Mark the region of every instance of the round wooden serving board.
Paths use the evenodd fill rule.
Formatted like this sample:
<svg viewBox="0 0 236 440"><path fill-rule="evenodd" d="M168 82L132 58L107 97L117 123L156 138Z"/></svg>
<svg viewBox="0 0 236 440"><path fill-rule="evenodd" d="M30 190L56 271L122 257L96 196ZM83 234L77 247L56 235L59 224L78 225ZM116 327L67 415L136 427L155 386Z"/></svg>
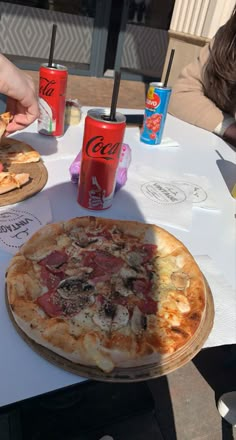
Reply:
<svg viewBox="0 0 236 440"><path fill-rule="evenodd" d="M13 315L8 303L6 290L6 303L10 317L17 331L28 345L37 353L50 362L70 372L89 379L107 382L135 382L147 380L159 377L167 374L181 367L190 361L201 349L208 337L213 325L214 317L214 306L212 294L207 282L205 279L206 291L206 310L204 318L201 323L199 328L193 338L182 349L160 362L146 365L128 368L115 368L111 373L107 373L94 366L87 366L80 364L76 364L68 360L35 342L24 333L15 322Z"/></svg>
<svg viewBox="0 0 236 440"><path fill-rule="evenodd" d="M41 191L47 182L48 178L48 173L46 168L41 159L37 162L35 162L20 164L13 164L9 166L4 167L4 171L16 173L28 173L30 176L30 180L26 184L21 187L0 195L0 207L16 203L24 200ZM15 139L6 138L2 138L0 144L0 148L5 146L3 144L13 144L15 143L24 145L24 143Z"/></svg>

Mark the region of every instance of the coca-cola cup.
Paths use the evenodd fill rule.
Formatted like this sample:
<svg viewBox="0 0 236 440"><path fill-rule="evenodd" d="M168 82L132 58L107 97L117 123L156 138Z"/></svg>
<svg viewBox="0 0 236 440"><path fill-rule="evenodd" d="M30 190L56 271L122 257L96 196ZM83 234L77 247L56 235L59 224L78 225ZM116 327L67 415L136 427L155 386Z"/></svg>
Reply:
<svg viewBox="0 0 236 440"><path fill-rule="evenodd" d="M120 113L116 113L114 120L110 120L108 113L103 109L93 109L88 111L85 121L80 174L78 188L78 202L82 207L93 210L101 210L109 208L112 204L116 181L116 177L125 129L126 125L125 120L125 116Z"/></svg>

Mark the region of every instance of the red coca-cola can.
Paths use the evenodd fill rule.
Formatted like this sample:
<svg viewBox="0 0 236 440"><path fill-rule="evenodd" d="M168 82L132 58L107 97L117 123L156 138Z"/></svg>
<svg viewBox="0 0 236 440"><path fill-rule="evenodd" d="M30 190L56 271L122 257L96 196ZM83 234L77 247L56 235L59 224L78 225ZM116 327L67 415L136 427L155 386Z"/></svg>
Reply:
<svg viewBox="0 0 236 440"><path fill-rule="evenodd" d="M62 65L53 63L51 68L46 64L42 64L39 73L39 103L40 115L38 121L38 132L45 135L56 136L62 136L64 133L64 124L66 101L66 92L68 73L67 68Z"/></svg>
<svg viewBox="0 0 236 440"><path fill-rule="evenodd" d="M84 135L83 140L81 165L78 189L78 203L85 208L95 210L101 210L109 208L112 204L116 180L116 176L126 123L126 117L120 113L116 113L114 121L109 120L109 114L103 109L93 109L88 111L85 121Z"/></svg>

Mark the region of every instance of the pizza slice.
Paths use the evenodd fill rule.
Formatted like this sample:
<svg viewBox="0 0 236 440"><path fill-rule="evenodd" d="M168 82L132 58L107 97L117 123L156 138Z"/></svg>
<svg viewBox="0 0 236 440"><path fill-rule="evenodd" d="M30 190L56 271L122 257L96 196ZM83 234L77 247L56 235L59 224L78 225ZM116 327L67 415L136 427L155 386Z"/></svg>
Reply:
<svg viewBox="0 0 236 440"><path fill-rule="evenodd" d="M10 112L6 112L0 115L0 138L1 138L5 131L7 126L12 119L13 117Z"/></svg>
<svg viewBox="0 0 236 440"><path fill-rule="evenodd" d="M0 172L0 195L21 187L26 184L29 180L30 177L28 173L22 173L18 174L7 172Z"/></svg>
<svg viewBox="0 0 236 440"><path fill-rule="evenodd" d="M20 164L38 162L40 159L40 154L29 145L12 139L8 139L0 144L0 160L1 162L9 165L14 164Z"/></svg>

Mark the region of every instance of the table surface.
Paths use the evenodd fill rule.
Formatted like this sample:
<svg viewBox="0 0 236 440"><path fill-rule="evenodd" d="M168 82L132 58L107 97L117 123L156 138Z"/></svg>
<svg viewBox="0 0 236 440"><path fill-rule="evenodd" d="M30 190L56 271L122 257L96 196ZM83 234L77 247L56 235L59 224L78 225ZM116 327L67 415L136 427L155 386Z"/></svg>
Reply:
<svg viewBox="0 0 236 440"><path fill-rule="evenodd" d="M164 170L179 175L186 173L207 177L214 189L218 210L194 209L191 227L187 230L180 229L169 225L163 226L182 241L193 255L208 255L213 261L215 265L224 276L226 281L235 288L235 271L236 263L235 240L235 201L231 196L220 170L222 165L232 170L236 163L235 152L223 140L212 134L168 115L164 132L164 137L168 136L179 143L179 147L170 147L156 146L152 148L140 142L138 128L132 127L126 129L124 141L132 147L132 162L130 168L136 163L147 165L152 168L155 175ZM18 334L10 321L6 308L4 296L5 287L4 280L5 271L12 256L6 252L0 250L0 290L2 294L0 300L0 407L9 404L86 380L51 364L36 353L26 344ZM39 151L48 170L49 177L46 185L42 192L50 201L52 211L53 221L65 220L77 216L88 215L88 211L80 207L76 201L76 186L70 182L69 167L82 146L83 132L83 121L87 110L84 106L82 122L77 126L69 127L62 138L50 138L36 133L36 122L25 130L14 135L17 139L27 142ZM99 215L114 218L127 218L145 221L145 215L139 209L137 200L133 200L124 187L115 196L112 207L108 210L99 212ZM125 113L141 113L137 110L119 109ZM133 203L132 208L127 215L127 203ZM236 341L233 335L232 343Z"/></svg>

